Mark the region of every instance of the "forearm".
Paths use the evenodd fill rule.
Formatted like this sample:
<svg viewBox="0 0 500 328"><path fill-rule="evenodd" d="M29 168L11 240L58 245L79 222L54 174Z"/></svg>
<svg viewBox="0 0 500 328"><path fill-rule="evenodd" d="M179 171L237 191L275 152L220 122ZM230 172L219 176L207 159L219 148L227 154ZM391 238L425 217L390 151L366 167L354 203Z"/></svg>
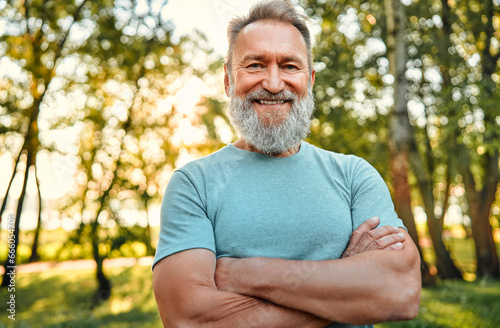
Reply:
<svg viewBox="0 0 500 328"><path fill-rule="evenodd" d="M277 305L260 299L222 291L215 290L210 287L196 287L196 297L190 302L180 302L187 305L186 308L160 308L160 312L165 327L250 327L323 327L327 325L329 321L304 312Z"/></svg>
<svg viewBox="0 0 500 328"><path fill-rule="evenodd" d="M266 299L278 304L310 313L334 321L355 324L362 324L409 319L417 314L420 295L420 274L418 254L415 258L410 244L400 251L371 251L343 259L327 261L291 261L287 260L258 258L238 260L234 264L233 277L237 277L237 283L231 284L234 292ZM400 252L395 262L395 252Z"/></svg>
<svg viewBox="0 0 500 328"><path fill-rule="evenodd" d="M208 249L192 249L173 254L163 259L156 264L153 270L153 288L162 322L165 327L188 327L299 327L324 327L328 322L310 314L276 305L263 300L218 290L214 280L215 264L215 254Z"/></svg>

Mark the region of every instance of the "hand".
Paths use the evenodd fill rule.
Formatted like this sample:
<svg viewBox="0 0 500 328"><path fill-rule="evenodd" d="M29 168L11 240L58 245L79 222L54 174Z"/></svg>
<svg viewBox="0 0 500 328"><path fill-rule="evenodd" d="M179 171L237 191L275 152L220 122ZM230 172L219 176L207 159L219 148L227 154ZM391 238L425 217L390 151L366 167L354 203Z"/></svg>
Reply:
<svg viewBox="0 0 500 328"><path fill-rule="evenodd" d="M379 222L379 218L375 217L369 219L360 225L352 234L348 246L340 258L344 258L370 250L374 250L378 249L381 250L385 249L398 250L403 249L403 242L405 238L405 234L399 232L399 227L386 226L375 228Z"/></svg>
<svg viewBox="0 0 500 328"><path fill-rule="evenodd" d="M230 281L231 276L230 271L231 267L238 259L227 257L221 257L217 259L216 264L214 279L218 290L229 292L235 292L231 285L231 279Z"/></svg>

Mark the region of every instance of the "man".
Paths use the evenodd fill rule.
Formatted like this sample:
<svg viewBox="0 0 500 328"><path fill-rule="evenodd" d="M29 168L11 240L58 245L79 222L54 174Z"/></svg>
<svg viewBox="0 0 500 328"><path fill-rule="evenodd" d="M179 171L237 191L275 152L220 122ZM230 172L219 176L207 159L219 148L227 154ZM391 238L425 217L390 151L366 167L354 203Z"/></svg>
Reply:
<svg viewBox="0 0 500 328"><path fill-rule="evenodd" d="M414 245L396 215L388 190L379 174L365 161L357 157L327 152L302 141L308 132L314 105L311 91L315 76L312 64L310 35L302 19L289 4L283 1L268 1L256 5L246 17L234 19L228 27L229 48L225 69L225 89L230 98L229 117L242 138L213 154L184 166L173 174L163 200L161 231L153 269L153 286L163 325L169 327L347 327L387 321L412 319L418 312L420 296L419 256Z"/></svg>

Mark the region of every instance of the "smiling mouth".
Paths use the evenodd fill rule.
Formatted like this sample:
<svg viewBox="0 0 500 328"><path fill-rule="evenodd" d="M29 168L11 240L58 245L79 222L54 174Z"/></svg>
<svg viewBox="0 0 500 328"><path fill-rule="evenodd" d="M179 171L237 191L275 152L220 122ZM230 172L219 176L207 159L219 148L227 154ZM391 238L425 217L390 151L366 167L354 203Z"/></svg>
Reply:
<svg viewBox="0 0 500 328"><path fill-rule="evenodd" d="M270 105L283 104L291 101L289 100L266 100L259 99L255 100L257 103L265 105Z"/></svg>

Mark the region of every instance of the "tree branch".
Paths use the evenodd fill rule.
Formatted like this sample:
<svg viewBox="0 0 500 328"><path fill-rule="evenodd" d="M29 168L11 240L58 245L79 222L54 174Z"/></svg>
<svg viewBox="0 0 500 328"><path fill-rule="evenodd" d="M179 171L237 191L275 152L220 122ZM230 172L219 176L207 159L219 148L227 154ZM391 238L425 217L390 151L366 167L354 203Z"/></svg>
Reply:
<svg viewBox="0 0 500 328"><path fill-rule="evenodd" d="M485 172L486 172L483 176L483 187L480 193L481 197L480 198L485 206L490 206L493 204L495 197L499 175L499 163L498 165L499 157L499 151L500 150L496 149L492 156L489 152L485 154L487 162L485 166Z"/></svg>
<svg viewBox="0 0 500 328"><path fill-rule="evenodd" d="M493 19L495 14L494 11L492 0L484 2L486 14L488 21L484 31L486 34L485 46L482 52L482 67L483 75L487 75L489 77L494 73L497 62L492 55L490 50L491 46L491 40L494 36L495 31L493 25Z"/></svg>
<svg viewBox="0 0 500 328"><path fill-rule="evenodd" d="M471 197L472 199L472 195L477 193L476 183L473 175L471 170L470 169L470 162L469 155L467 154L463 154L461 161L460 159L460 164L462 168L461 171L463 176L463 180L466 191ZM462 153L466 153L468 151L463 149Z"/></svg>
<svg viewBox="0 0 500 328"><path fill-rule="evenodd" d="M23 4L24 6L25 14L25 18L27 22L29 18L30 8L28 4L28 0L25 0ZM31 32L30 27L28 23L26 24L28 33L31 37L32 34L32 30Z"/></svg>
<svg viewBox="0 0 500 328"><path fill-rule="evenodd" d="M74 24L78 21L81 11L82 10L84 5L86 4L87 0L84 0L80 5L75 11L73 15L73 20L71 24L68 28L58 45L58 48L55 53L54 60L54 65L51 71L51 75L49 76L54 76L55 71L56 67L57 67L56 62L60 57L62 53L62 49L64 48L65 44L66 43L70 32Z"/></svg>
<svg viewBox="0 0 500 328"><path fill-rule="evenodd" d="M17 168L20 161L20 158L23 152L24 148L23 148L20 150L15 162L13 172L6 191L0 210L0 223L2 220L2 215L5 210L10 190L11 187L15 176L17 172Z"/></svg>
<svg viewBox="0 0 500 328"><path fill-rule="evenodd" d="M498 66L498 62L500 59L500 50L496 55L492 56L493 58L493 60L496 65L497 66Z"/></svg>
<svg viewBox="0 0 500 328"><path fill-rule="evenodd" d="M449 206L450 193L451 189L451 176L449 168L449 162L448 165L446 175L446 184L445 197L443 201L441 217L440 215L438 223L440 226L441 231L443 230L444 220L444 218Z"/></svg>

